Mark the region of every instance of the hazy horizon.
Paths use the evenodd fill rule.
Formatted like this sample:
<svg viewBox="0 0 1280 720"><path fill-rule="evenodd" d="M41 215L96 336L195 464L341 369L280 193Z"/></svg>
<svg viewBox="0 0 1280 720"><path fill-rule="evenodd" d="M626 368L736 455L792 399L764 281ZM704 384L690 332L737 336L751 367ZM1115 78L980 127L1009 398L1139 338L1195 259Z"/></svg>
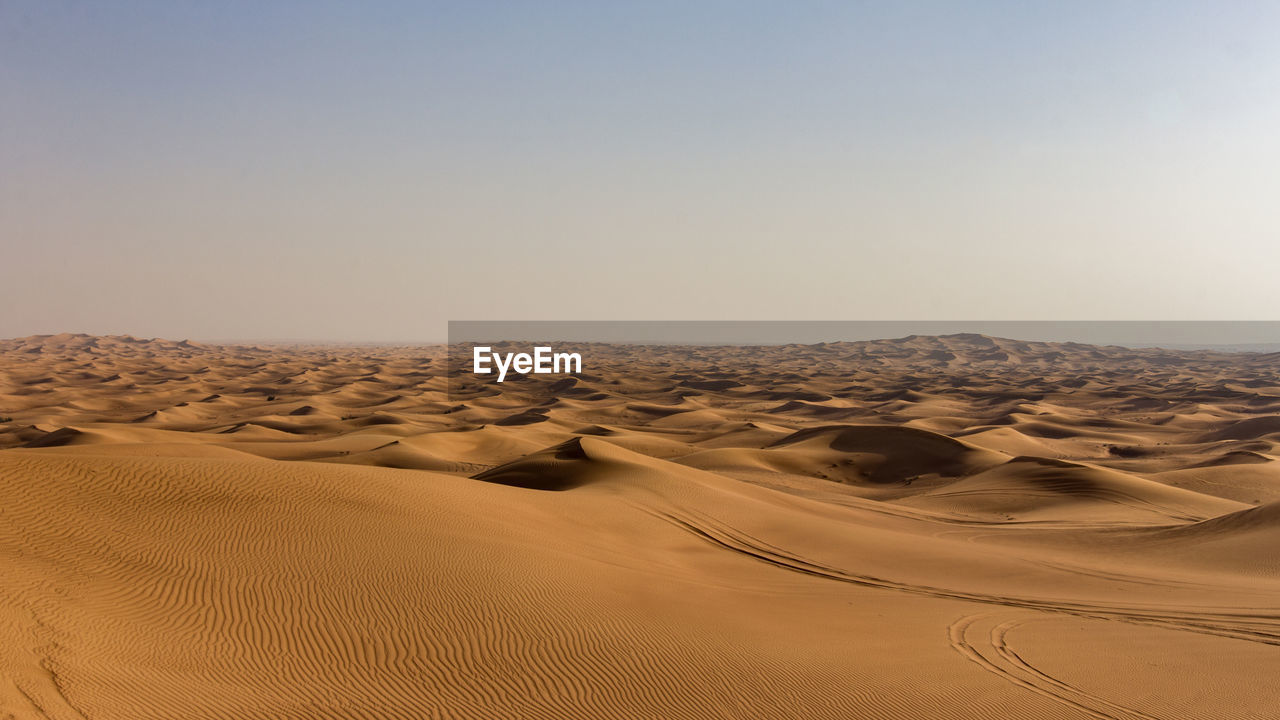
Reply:
<svg viewBox="0 0 1280 720"><path fill-rule="evenodd" d="M1280 213L1275 209L1280 123L1280 6L1260 3L1073 3L1055 7L994 2L887 5L708 3L482 5L439 3L220 3L207 6L151 2L112 7L66 2L11 2L0 5L0 273L0 337L77 332L176 338L311 338L354 342L441 339L448 319L495 318L824 320L982 317L994 320L1271 320L1280 304Z"/></svg>
<svg viewBox="0 0 1280 720"><path fill-rule="evenodd" d="M914 337L950 337L958 335L974 335L1025 342L1055 342L1136 348L1197 349L1268 353L1280 351L1280 321L1247 321L1239 322L1191 321L1162 322L1134 321L631 321L449 321L446 336L409 339L342 340L334 338L153 336L118 333L109 337L133 337L139 340L188 341L214 345L281 345L392 346L526 342L600 343L630 345L777 346L908 339ZM66 335L95 337L91 333L38 333L37 337Z"/></svg>

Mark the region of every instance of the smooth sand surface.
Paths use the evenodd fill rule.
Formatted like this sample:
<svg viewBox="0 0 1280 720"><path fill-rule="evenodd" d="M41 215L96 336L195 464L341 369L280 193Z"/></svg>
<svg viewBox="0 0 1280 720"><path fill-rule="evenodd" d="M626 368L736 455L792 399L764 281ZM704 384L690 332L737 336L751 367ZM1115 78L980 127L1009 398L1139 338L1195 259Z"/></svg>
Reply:
<svg viewBox="0 0 1280 720"><path fill-rule="evenodd" d="M229 718L1277 718L1280 692L1280 356L1030 343L968 335L770 348L589 347L579 379L535 375L496 386L448 379L442 347L232 346L66 335L0 341L0 718L116 719Z"/></svg>

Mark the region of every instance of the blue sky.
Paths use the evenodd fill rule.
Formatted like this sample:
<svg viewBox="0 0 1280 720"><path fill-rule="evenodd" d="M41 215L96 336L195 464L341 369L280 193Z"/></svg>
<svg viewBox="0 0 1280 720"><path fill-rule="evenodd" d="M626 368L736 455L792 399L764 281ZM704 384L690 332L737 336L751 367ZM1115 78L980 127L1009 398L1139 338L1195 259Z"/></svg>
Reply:
<svg viewBox="0 0 1280 720"><path fill-rule="evenodd" d="M1280 304L1280 212L1280 7L1270 3L554 3L74 3L0 1L0 231L7 261L0 265L0 336L71 330L203 338L428 339L441 337L447 319L1273 319Z"/></svg>

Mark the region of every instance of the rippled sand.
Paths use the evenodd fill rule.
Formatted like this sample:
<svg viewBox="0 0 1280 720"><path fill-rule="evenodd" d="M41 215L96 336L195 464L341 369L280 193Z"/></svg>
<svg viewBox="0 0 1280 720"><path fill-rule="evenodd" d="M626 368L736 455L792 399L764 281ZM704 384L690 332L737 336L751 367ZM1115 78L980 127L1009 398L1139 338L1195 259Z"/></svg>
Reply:
<svg viewBox="0 0 1280 720"><path fill-rule="evenodd" d="M1106 348L961 336L767 348L590 347L580 379L535 376L501 385L447 385L442 347L223 346L67 335L0 341L0 718L105 718L1274 718L1280 694L1280 356Z"/></svg>

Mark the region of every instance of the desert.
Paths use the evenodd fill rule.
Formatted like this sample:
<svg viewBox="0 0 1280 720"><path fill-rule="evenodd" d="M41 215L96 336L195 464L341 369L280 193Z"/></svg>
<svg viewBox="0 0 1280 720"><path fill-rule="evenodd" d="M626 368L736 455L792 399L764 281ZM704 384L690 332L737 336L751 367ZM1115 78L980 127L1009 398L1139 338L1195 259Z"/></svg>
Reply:
<svg viewBox="0 0 1280 720"><path fill-rule="evenodd" d="M385 2L0 1L0 720L1280 720L1280 64L1280 3L1254 2Z"/></svg>
<svg viewBox="0 0 1280 720"><path fill-rule="evenodd" d="M15 718L1274 718L1280 671L1280 355L1128 348L958 335L772 347L593 345L590 364L572 378L541 375L450 387L444 346L212 344L119 336L47 335L0 343L0 563L0 716Z"/></svg>

